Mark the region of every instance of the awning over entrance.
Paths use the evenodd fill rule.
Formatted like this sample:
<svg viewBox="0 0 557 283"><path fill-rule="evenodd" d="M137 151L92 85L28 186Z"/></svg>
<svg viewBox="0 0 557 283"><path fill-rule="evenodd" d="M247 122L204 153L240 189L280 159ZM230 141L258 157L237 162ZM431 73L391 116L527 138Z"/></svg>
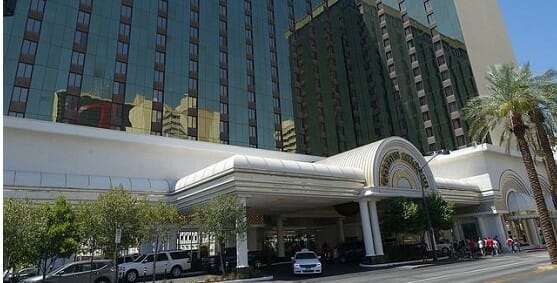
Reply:
<svg viewBox="0 0 557 283"><path fill-rule="evenodd" d="M186 209L220 194L234 193L245 198L249 207L263 211L272 212L280 212L328 206L353 201L364 186L365 180L362 169L342 167L337 166L250 156L244 155L236 155L182 178L176 183L174 194L176 203L180 208Z"/></svg>

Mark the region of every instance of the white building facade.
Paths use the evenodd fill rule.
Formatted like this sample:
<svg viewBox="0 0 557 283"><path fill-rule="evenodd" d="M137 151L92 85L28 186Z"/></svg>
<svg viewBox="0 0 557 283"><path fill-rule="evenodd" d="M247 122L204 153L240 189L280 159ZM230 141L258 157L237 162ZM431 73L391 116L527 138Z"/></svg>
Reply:
<svg viewBox="0 0 557 283"><path fill-rule="evenodd" d="M237 246L238 266L247 266L247 252L272 246L278 256L288 256L301 244L319 250L325 244L331 247L347 241L363 241L367 257L385 256L387 240L381 230L381 207L385 200L397 197L422 198L422 186L426 193L437 191L447 200L455 204L455 226L443 236L451 241L491 236L505 239L509 233L532 246L542 246L534 203L526 172L519 155L485 144L454 151L449 155L437 156L429 162L411 143L399 137L387 138L328 158L152 136L139 135L109 130L4 116L3 198L28 198L38 201L50 201L62 194L71 201L94 200L99 193L120 185L136 194L177 205L184 213L217 195L234 193L246 208L249 227L246 235L229 244ZM538 161L537 166L551 216L557 225L557 212L549 196L549 187L543 164ZM198 238L193 227L186 227L179 237ZM198 248L197 243L190 242L183 247Z"/></svg>

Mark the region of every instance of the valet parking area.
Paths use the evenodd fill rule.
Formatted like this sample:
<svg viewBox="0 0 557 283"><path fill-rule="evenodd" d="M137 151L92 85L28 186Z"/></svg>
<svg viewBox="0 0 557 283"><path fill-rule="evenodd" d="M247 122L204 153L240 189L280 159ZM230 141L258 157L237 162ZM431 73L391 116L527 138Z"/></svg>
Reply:
<svg viewBox="0 0 557 283"><path fill-rule="evenodd" d="M323 246L334 247L344 242L360 241L364 243L366 256L371 257L385 255L384 245L392 237L381 232L382 215L390 199L398 197L421 198L423 188L426 194L435 190L445 199L455 204L455 224L452 230L436 236L451 242L471 238L494 236L504 240L509 233L532 247L542 246L534 203L525 170L518 153L505 153L503 149L486 144L477 145L454 151L450 155L424 156L409 142L399 137L391 137L326 158L233 146L181 140L9 117L4 117L4 197L25 197L39 201L49 201L62 194L74 202L90 199L111 187L121 185L135 193L177 205L184 213L219 194L235 194L246 211L249 227L246 234L226 246L236 246L238 267L248 266L248 251L259 250L272 246L277 257L287 257L300 248L309 248L321 252ZM177 233L177 238L169 248L197 249L199 244L183 239ZM544 194L549 194L549 187L542 162L536 162ZM551 201L547 201L551 216L556 222L557 212ZM196 227L184 227L181 231L193 235Z"/></svg>

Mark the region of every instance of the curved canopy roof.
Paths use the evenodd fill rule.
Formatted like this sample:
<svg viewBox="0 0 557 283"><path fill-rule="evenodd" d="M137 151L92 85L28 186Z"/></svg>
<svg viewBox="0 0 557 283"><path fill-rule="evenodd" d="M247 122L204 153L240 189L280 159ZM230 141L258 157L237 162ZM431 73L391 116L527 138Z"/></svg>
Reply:
<svg viewBox="0 0 557 283"><path fill-rule="evenodd" d="M362 170L355 168L341 167L329 165L270 158L266 158L244 155L236 155L184 177L177 181L175 186L175 190L180 190L195 184L200 183L229 172L233 170L237 171L242 170L254 172L266 172L274 174L302 175L307 177L311 176L341 180L359 181L364 183L365 179Z"/></svg>

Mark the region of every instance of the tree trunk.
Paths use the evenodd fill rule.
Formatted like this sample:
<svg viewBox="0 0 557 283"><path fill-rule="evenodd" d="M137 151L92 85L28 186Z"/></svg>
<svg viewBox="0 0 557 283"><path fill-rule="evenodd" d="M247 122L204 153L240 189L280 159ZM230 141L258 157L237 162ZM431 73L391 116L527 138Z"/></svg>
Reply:
<svg viewBox="0 0 557 283"><path fill-rule="evenodd" d="M546 205L541 187L537 173L527 140L525 138L525 127L520 118L520 116L511 114L511 121L514 133L517 139L523 162L525 166L528 176L536 204L537 212L539 217L543 235L545 239L548 252L552 264L557 264L557 244L555 238L553 227Z"/></svg>
<svg viewBox="0 0 557 283"><path fill-rule="evenodd" d="M537 139L544 156L543 156L550 185L550 190L554 207L557 208L557 166L555 161L546 129L544 125L545 121L540 109L533 110L531 115L535 123Z"/></svg>
<svg viewBox="0 0 557 283"><path fill-rule="evenodd" d="M221 244L219 240L219 247L220 263L222 275L225 275L225 270L223 256L224 251L222 247L222 242Z"/></svg>

